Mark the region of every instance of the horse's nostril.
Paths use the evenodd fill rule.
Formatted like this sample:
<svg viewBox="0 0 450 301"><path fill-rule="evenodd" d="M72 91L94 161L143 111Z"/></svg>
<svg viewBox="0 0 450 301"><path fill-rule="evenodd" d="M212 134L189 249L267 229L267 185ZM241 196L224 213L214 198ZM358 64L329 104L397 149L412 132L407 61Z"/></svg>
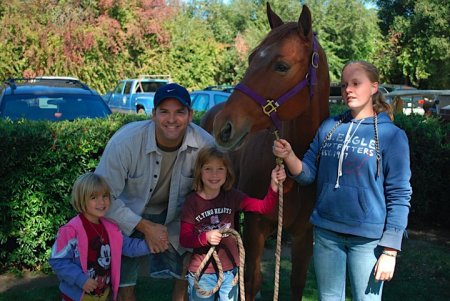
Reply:
<svg viewBox="0 0 450 301"><path fill-rule="evenodd" d="M224 142L228 142L231 136L232 128L232 127L231 123L227 122L225 126L222 129L220 133L220 139Z"/></svg>

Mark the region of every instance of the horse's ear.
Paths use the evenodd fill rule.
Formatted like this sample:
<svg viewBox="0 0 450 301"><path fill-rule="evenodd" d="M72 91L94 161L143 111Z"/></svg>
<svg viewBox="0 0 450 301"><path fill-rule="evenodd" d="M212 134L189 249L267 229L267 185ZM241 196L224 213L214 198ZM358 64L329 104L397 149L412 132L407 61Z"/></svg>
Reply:
<svg viewBox="0 0 450 301"><path fill-rule="evenodd" d="M305 37L310 38L312 37L312 20L311 13L309 9L306 5L303 5L303 8L300 16L298 21L298 25L301 33L303 33Z"/></svg>
<svg viewBox="0 0 450 301"><path fill-rule="evenodd" d="M273 29L280 26L284 23L280 17L274 12L272 10L269 3L268 1L266 6L267 8L267 14L269 22L271 29Z"/></svg>

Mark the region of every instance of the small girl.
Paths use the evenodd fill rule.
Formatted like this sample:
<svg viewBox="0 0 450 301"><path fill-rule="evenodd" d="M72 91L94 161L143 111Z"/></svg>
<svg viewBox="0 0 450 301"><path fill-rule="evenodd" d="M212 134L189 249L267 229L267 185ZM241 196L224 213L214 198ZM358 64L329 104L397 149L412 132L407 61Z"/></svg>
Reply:
<svg viewBox="0 0 450 301"><path fill-rule="evenodd" d="M120 274L120 268L122 251L126 256L135 257L149 254L150 250L145 240L131 238L124 236L116 225L104 218L105 214L110 206L110 193L108 185L99 175L89 172L77 178L73 186L71 204L79 214L59 229L56 240L52 248L49 262L53 270L60 280L60 289L63 301L116 300L117 296Z"/></svg>
<svg viewBox="0 0 450 301"><path fill-rule="evenodd" d="M186 248L193 248L193 254L188 268L189 272L187 276L189 284L188 292L189 300L200 300L204 301L211 300L238 300L238 285L233 286L232 281L238 271L239 261L238 250L234 238L222 236L218 229L229 228L234 229L235 214L239 211L250 211L262 214L269 214L273 211L278 199L278 183L285 181L286 175L283 167L276 166L272 171L270 187L267 194L263 200L252 198L232 187L235 178L231 168L230 162L226 155L214 147L208 147L200 150L194 168L194 192L188 196L181 213L181 223L180 244ZM211 246L215 246L224 271L224 280L219 290L213 295L208 298L197 294L194 284L194 275ZM214 288L217 282L217 270L212 260L205 268L199 282L201 288L208 291Z"/></svg>

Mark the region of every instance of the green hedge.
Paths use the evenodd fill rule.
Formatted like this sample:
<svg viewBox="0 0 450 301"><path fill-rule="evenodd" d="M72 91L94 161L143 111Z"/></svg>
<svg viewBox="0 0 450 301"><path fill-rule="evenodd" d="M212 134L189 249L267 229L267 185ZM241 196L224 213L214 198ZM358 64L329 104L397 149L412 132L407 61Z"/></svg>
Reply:
<svg viewBox="0 0 450 301"><path fill-rule="evenodd" d="M69 199L71 187L77 176L89 170L94 170L105 146L112 134L123 125L131 121L145 119L145 116L113 114L110 118L93 120L89 119L78 120L74 122L35 122L23 121L15 122L0 120L0 269L20 268L39 269L48 268L47 259L58 228L74 215ZM450 225L447 217L450 213L450 204L445 194L448 180L449 152L449 125L441 123L435 119L425 119L419 116L396 116L396 123L406 130L410 141L411 153L413 196L410 224L427 224L445 227ZM332 115L343 108L332 108ZM200 115L196 114L193 121L198 123Z"/></svg>
<svg viewBox="0 0 450 301"><path fill-rule="evenodd" d="M0 122L0 204L1 208L0 223L0 261L4 268L12 266L39 269L47 260L57 229L75 214L70 204L70 191L73 183L78 175L90 170L94 170L106 144L113 133L124 124L133 120L145 118L140 116L115 114L107 119L85 119L72 122L37 122L25 121L13 122L4 120Z"/></svg>

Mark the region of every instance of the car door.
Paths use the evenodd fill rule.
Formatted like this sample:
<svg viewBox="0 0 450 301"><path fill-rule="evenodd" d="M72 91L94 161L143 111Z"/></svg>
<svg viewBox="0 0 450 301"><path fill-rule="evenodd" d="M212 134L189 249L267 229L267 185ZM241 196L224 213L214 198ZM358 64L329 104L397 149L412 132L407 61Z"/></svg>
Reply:
<svg viewBox="0 0 450 301"><path fill-rule="evenodd" d="M133 99L132 101L131 93L132 81L126 81L125 86L123 92L122 102L121 105L120 112L129 114L132 113L136 113L136 109L135 104Z"/></svg>
<svg viewBox="0 0 450 301"><path fill-rule="evenodd" d="M207 110L209 106L210 102L210 98L208 94L206 93L191 93L191 106L194 111L198 112L202 112Z"/></svg>
<svg viewBox="0 0 450 301"><path fill-rule="evenodd" d="M110 99L108 103L108 105L111 109L111 110L115 112L120 111L122 104L123 95L123 91L125 86L125 82L121 81L122 82L119 82L111 94Z"/></svg>
<svg viewBox="0 0 450 301"><path fill-rule="evenodd" d="M214 101L213 105L216 105L223 102L226 102L229 97L230 94L222 93L224 94L220 93L222 94L218 94L214 95Z"/></svg>

